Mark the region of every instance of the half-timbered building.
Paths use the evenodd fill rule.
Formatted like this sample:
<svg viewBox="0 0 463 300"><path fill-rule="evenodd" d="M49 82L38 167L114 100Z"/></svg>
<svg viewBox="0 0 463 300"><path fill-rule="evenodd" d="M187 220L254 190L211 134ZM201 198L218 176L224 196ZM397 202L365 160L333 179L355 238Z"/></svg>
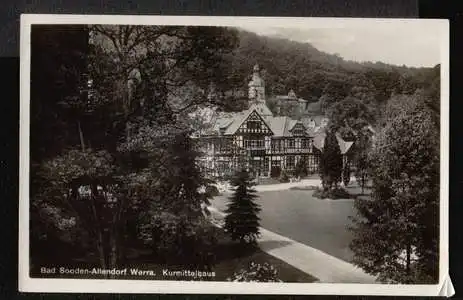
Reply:
<svg viewBox="0 0 463 300"><path fill-rule="evenodd" d="M252 79L249 84L249 107L246 111L231 113L217 113L212 119L210 129L199 136L201 148L203 155L200 160L202 168L211 176L218 177L230 175L240 168L246 168L251 171L254 176L265 177L270 176L272 168L276 167L289 173L293 172L299 160L305 159L308 171L314 173L318 171L319 151L323 148L324 128L328 121L323 118L312 118L300 120L295 120L286 116L275 116L266 105L265 96L265 85L259 73L259 68L256 64L253 71ZM352 143L346 142L338 138L343 154L347 153Z"/></svg>

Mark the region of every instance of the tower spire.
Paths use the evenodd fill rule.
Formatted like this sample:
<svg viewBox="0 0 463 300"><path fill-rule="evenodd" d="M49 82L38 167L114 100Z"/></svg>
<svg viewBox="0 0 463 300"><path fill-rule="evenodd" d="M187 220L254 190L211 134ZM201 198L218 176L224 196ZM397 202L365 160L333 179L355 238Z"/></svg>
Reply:
<svg viewBox="0 0 463 300"><path fill-rule="evenodd" d="M255 64L253 68L253 73L251 81L249 83L249 99L257 102L261 102L265 103L265 85L264 80L261 78L260 73L260 68L258 64Z"/></svg>

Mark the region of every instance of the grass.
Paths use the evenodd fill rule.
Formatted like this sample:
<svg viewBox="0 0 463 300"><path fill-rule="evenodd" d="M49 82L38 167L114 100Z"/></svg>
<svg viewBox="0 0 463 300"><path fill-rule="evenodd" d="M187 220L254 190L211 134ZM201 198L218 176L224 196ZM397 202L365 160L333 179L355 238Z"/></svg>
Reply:
<svg viewBox="0 0 463 300"><path fill-rule="evenodd" d="M255 200L261 206L262 210L259 215L261 219L261 226L266 229L339 258L348 262L352 260L352 253L348 245L352 240L352 233L346 228L352 224L349 217L356 215L353 199L338 200L330 201L326 199L320 199L313 197L313 191L309 190L288 190L257 192L259 197ZM225 210L229 201L227 195L216 197L210 202L214 207L221 211Z"/></svg>

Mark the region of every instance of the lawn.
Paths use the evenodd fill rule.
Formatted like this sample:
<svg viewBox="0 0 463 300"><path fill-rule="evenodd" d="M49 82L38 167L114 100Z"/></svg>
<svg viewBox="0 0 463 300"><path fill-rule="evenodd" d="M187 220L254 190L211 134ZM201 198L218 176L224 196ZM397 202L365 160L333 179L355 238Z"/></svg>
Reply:
<svg viewBox="0 0 463 300"><path fill-rule="evenodd" d="M347 227L352 224L349 217L356 215L353 199L341 199L335 200L323 199L319 199L312 196L314 190L282 190L278 191L274 191L258 192L259 197L257 201L261 206L262 210L260 214L261 222L261 226L266 229L287 237L349 262L352 260L353 253L349 248L349 244L352 239L352 234ZM229 195L225 194L215 197L212 201L212 205L221 210L225 210ZM360 193L359 188L353 185L348 189L349 193Z"/></svg>

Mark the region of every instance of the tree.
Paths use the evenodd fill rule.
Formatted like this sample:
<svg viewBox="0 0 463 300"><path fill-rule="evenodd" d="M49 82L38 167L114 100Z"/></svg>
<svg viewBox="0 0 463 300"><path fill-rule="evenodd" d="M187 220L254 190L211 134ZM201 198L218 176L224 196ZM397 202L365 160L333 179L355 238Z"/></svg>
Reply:
<svg viewBox="0 0 463 300"><path fill-rule="evenodd" d="M260 218L257 216L261 209L259 205L254 201L257 197L256 193L254 189L252 180L247 171L243 170L238 172L232 180L231 184L234 188L233 194L230 198L230 202L226 211L225 224L225 229L230 235L233 240L239 240L240 243L246 243L255 244L260 233L259 226Z"/></svg>
<svg viewBox="0 0 463 300"><path fill-rule="evenodd" d="M305 157L303 156L297 163L295 167L295 175L298 177L305 177L308 175L307 162Z"/></svg>
<svg viewBox="0 0 463 300"><path fill-rule="evenodd" d="M179 175L185 167L193 174L196 156L186 138L190 129L181 123L187 113L203 103L222 105L221 100L204 97L206 88L222 71L221 58L234 47L234 34L232 30L214 27L140 26L98 26L78 26L75 32L66 26L49 28L35 27L33 33L32 85L34 137L32 155L31 211L40 223L48 225L70 220L68 228L80 231L79 237L90 236L86 254L96 253L102 268L113 267L121 264L128 241L136 235L139 215L151 207L151 203L159 199L171 199L157 206L173 212L182 211L199 224L202 216L201 206L207 199L195 191L203 178L194 175L194 180ZM43 142L41 136L53 136L56 140ZM41 213L50 209L57 213L51 214ZM65 234L55 225L56 233ZM168 180L169 175L178 181Z"/></svg>
<svg viewBox="0 0 463 300"><path fill-rule="evenodd" d="M356 142L354 146L355 148L353 160L355 167L355 176L357 182L361 188L362 194L364 194L364 189L367 183L370 169L369 158L369 152L371 149L371 139L366 132L365 134L360 135Z"/></svg>
<svg viewBox="0 0 463 300"><path fill-rule="evenodd" d="M354 238L350 247L354 252L354 263L369 273L379 276L380 281L400 283L434 283L438 281L438 221L439 201L439 132L432 122L432 112L417 101L414 105L404 106L398 115L391 114L385 127L380 133L371 154L373 190L371 201L357 200L355 204L359 214L354 220Z"/></svg>
<svg viewBox="0 0 463 300"><path fill-rule="evenodd" d="M339 132L344 139L349 140L354 140L369 126L374 123L374 116L367 105L358 99L350 96L341 101L337 102L331 106L327 113L327 117L329 118L331 131Z"/></svg>
<svg viewBox="0 0 463 300"><path fill-rule="evenodd" d="M343 166L342 157L337 139L334 133L330 131L328 131L325 138L323 150L321 152L319 165L323 188L326 190L331 190L334 184L335 188L341 180L342 170Z"/></svg>

